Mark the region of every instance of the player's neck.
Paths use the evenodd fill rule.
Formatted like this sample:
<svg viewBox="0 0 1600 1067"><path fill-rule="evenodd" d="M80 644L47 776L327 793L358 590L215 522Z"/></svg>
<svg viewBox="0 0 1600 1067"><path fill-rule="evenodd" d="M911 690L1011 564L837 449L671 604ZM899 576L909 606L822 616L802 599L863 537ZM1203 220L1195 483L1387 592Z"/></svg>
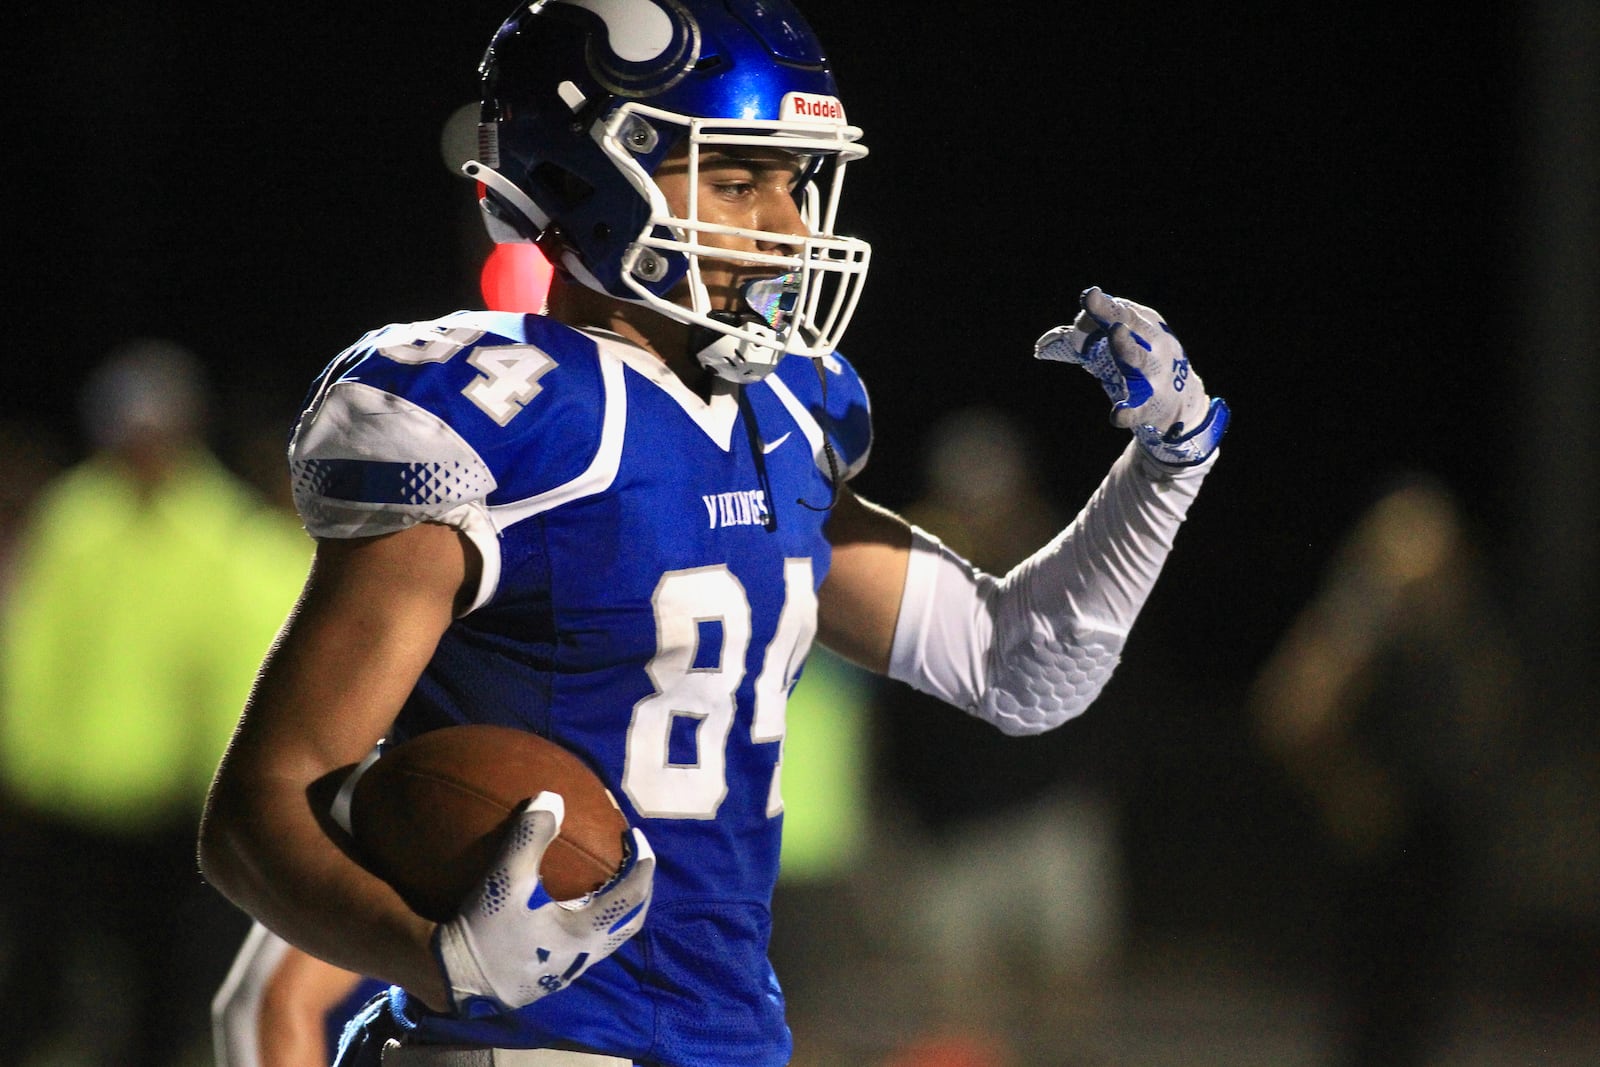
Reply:
<svg viewBox="0 0 1600 1067"><path fill-rule="evenodd" d="M575 283L558 281L551 287L547 307L550 316L571 326L600 328L611 332L649 352L668 365L684 384L704 399L709 394L713 376L699 362L690 347L690 327L641 306L612 298Z"/></svg>

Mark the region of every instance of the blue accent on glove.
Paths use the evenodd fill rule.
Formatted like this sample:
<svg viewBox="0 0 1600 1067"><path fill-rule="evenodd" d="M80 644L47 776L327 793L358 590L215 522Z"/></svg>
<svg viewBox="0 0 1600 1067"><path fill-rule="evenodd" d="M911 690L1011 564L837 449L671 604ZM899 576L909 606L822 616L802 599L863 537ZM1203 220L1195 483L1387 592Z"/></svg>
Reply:
<svg viewBox="0 0 1600 1067"><path fill-rule="evenodd" d="M1115 404L1122 404L1129 399L1129 393L1124 376L1110 351L1109 338L1104 331L1098 330L1086 337L1082 353L1077 353L1064 344L1059 347L1073 354L1063 361L1079 363L1095 377L1108 397ZM1052 355L1046 358L1058 358Z"/></svg>
<svg viewBox="0 0 1600 1067"><path fill-rule="evenodd" d="M1112 403L1111 422L1130 431L1149 457L1165 467L1188 467L1204 462L1216 448L1229 424L1230 412L1226 402L1208 396L1173 330L1155 310L1105 293L1093 287L1080 294L1081 311L1072 324L1048 331L1035 343L1035 357L1080 365L1095 377Z"/></svg>
<svg viewBox="0 0 1600 1067"><path fill-rule="evenodd" d="M1134 429L1135 436L1141 446L1152 459L1166 466L1185 467L1198 465L1208 459L1220 442L1230 422L1231 414L1229 407L1221 397L1213 397L1205 417L1197 428L1186 431L1180 423L1163 435L1154 426L1140 425Z"/></svg>
<svg viewBox="0 0 1600 1067"><path fill-rule="evenodd" d="M1125 385L1125 398L1115 403L1115 409L1126 409L1139 407L1148 401L1153 394L1153 388L1141 370L1112 356L1113 360ZM1151 344L1136 332L1129 330L1129 334L1135 342L1148 351L1152 350Z"/></svg>

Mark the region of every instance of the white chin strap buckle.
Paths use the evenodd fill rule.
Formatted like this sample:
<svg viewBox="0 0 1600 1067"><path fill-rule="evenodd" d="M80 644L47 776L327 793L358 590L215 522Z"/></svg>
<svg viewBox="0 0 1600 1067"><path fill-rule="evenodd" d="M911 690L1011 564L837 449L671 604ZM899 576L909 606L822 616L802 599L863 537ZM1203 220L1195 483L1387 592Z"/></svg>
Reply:
<svg viewBox="0 0 1600 1067"><path fill-rule="evenodd" d="M740 384L749 384L761 380L776 367L783 354L782 346L775 333L761 326L745 326L746 330L770 337L770 344L728 335L721 335L697 352L697 358L702 365L724 380Z"/></svg>
<svg viewBox="0 0 1600 1067"><path fill-rule="evenodd" d="M755 337L725 336L702 349L698 354L700 362L724 379L738 383L748 383L760 380L773 370L786 350L779 333L791 328L795 306L802 288L800 274L789 273L773 278L748 281L741 287L741 297L749 313L757 317L759 322L728 312L714 312L710 316Z"/></svg>

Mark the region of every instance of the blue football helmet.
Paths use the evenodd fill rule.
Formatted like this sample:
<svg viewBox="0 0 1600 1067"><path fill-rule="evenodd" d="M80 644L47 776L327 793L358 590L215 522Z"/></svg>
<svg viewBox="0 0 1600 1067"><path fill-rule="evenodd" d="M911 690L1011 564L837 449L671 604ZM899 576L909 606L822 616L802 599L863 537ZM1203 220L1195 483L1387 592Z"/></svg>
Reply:
<svg viewBox="0 0 1600 1067"><path fill-rule="evenodd" d="M835 348L855 308L871 254L866 242L833 233L845 163L866 155L859 128L848 125L822 45L789 0L535 0L519 7L496 33L482 63L483 94L478 157L462 169L481 184L485 223L496 242L535 241L555 233L563 267L581 284L711 332L699 358L730 381L757 381L786 354L824 356ZM796 195L807 236L738 229L738 235L784 246L776 252L735 251L704 243L702 237L730 232L695 218L693 194L685 217L674 214L652 176L670 152L686 151L690 190L697 188L700 152L746 146L791 150L806 168ZM712 309L699 265L705 258L763 267L763 280L746 284L740 313ZM688 306L669 297L687 280Z"/></svg>

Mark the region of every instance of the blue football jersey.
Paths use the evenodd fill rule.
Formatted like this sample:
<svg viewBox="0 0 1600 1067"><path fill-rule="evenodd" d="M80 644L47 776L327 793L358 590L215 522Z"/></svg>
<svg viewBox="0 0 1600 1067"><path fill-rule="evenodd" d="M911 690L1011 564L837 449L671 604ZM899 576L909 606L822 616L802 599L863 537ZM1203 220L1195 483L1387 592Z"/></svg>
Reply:
<svg viewBox="0 0 1600 1067"><path fill-rule="evenodd" d="M297 503L309 532L318 537L365 536L435 520L464 530L483 555L483 580L472 608L451 626L394 726L396 740L457 723L490 722L535 731L578 753L611 788L631 824L642 827L658 858L654 897L644 931L569 987L513 1013L444 1017L410 1004L422 1040L513 1047L571 1045L666 1065L784 1064L791 1052L781 993L766 956L782 819L781 769L786 702L816 631L816 595L831 560L822 529L831 492L824 442L831 442L840 479L852 477L866 461L872 435L867 395L847 361L788 358L762 382L739 388L721 383L703 400L650 354L604 331L579 331L541 316L463 311L429 322L389 326L363 337L324 372L297 427L290 451Z"/></svg>

